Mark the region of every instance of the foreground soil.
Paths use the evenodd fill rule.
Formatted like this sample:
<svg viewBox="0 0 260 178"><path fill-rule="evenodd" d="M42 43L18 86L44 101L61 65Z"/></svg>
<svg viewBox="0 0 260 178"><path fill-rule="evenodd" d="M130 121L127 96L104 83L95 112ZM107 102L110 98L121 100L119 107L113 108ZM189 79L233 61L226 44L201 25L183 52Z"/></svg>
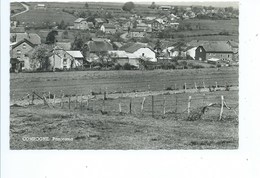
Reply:
<svg viewBox="0 0 260 178"><path fill-rule="evenodd" d="M112 113L102 113L98 111L94 112L89 110L80 111L74 110L73 111L56 108L51 108L41 105L32 105L25 107L20 107L14 106L10 108L10 149L18 150L23 149L83 149L94 150L98 149L102 150L107 149L123 150L136 149L210 149L238 149L238 122L235 120L229 120L219 121L216 119L207 119L192 121L168 117L164 118L162 117L154 118L147 116L141 116L124 114L124 115ZM39 140L32 140L35 136Z"/></svg>

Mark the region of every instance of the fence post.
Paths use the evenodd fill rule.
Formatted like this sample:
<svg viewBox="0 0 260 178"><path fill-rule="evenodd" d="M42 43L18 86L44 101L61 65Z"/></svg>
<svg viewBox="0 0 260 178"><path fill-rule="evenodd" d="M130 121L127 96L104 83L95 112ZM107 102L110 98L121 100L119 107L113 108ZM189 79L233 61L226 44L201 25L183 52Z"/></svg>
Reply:
<svg viewBox="0 0 260 178"><path fill-rule="evenodd" d="M64 106L64 93L62 93L61 100L61 108L65 107Z"/></svg>
<svg viewBox="0 0 260 178"><path fill-rule="evenodd" d="M55 93L53 96L53 104L55 105L56 100L55 102L56 97L55 99Z"/></svg>
<svg viewBox="0 0 260 178"><path fill-rule="evenodd" d="M186 93L186 91L187 87L185 82L184 87Z"/></svg>
<svg viewBox="0 0 260 178"><path fill-rule="evenodd" d="M204 89L206 89L205 82L203 80L203 85Z"/></svg>
<svg viewBox="0 0 260 178"><path fill-rule="evenodd" d="M205 102L206 94L204 92L203 97L203 106L205 106Z"/></svg>
<svg viewBox="0 0 260 178"><path fill-rule="evenodd" d="M121 99L119 99L119 113L122 113L121 103Z"/></svg>
<svg viewBox="0 0 260 178"><path fill-rule="evenodd" d="M132 98L130 98L129 108L129 112L131 115L132 111Z"/></svg>
<svg viewBox="0 0 260 178"><path fill-rule="evenodd" d="M175 100L176 98L175 103L175 113L177 113L178 109L178 103L177 92L175 95Z"/></svg>
<svg viewBox="0 0 260 178"><path fill-rule="evenodd" d="M217 82L215 82L215 86L216 84L215 89L215 91L218 87Z"/></svg>
<svg viewBox="0 0 260 178"><path fill-rule="evenodd" d="M197 85L195 81L194 83L196 91L197 89Z"/></svg>
<svg viewBox="0 0 260 178"><path fill-rule="evenodd" d="M32 103L31 103L33 106L34 102L34 93L33 91L32 98Z"/></svg>
<svg viewBox="0 0 260 178"><path fill-rule="evenodd" d="M219 120L222 120L223 109L224 105L224 96L222 94L221 99L221 108L220 113Z"/></svg>
<svg viewBox="0 0 260 178"><path fill-rule="evenodd" d="M70 110L71 98L71 94L69 97L69 108Z"/></svg>
<svg viewBox="0 0 260 178"><path fill-rule="evenodd" d="M154 96L152 94L152 117L154 117Z"/></svg>
<svg viewBox="0 0 260 178"><path fill-rule="evenodd" d="M30 96L29 92L27 96L28 98L28 105L30 105Z"/></svg>
<svg viewBox="0 0 260 178"><path fill-rule="evenodd" d="M78 95L76 93L75 102L75 108L77 108L78 100Z"/></svg>
<svg viewBox="0 0 260 178"><path fill-rule="evenodd" d="M88 108L89 105L89 96L87 94L87 110L89 107Z"/></svg>
<svg viewBox="0 0 260 178"><path fill-rule="evenodd" d="M106 111L105 110L105 98L103 98L102 108L102 112Z"/></svg>
<svg viewBox="0 0 260 178"><path fill-rule="evenodd" d="M166 99L164 95L163 108L163 115L167 114L166 113Z"/></svg>
<svg viewBox="0 0 260 178"><path fill-rule="evenodd" d="M190 111L191 101L191 96L189 96L188 103L188 117L190 115Z"/></svg>
<svg viewBox="0 0 260 178"><path fill-rule="evenodd" d="M146 98L144 96L141 106L141 113L143 113L144 106L145 100Z"/></svg>
<svg viewBox="0 0 260 178"><path fill-rule="evenodd" d="M177 90L177 87L175 83L174 88L174 90Z"/></svg>
<svg viewBox="0 0 260 178"><path fill-rule="evenodd" d="M82 109L83 105L82 107L83 99L83 94L81 94L80 109L81 111Z"/></svg>
<svg viewBox="0 0 260 178"><path fill-rule="evenodd" d="M106 95L106 91L104 91L104 95L103 100L106 100L107 99Z"/></svg>
<svg viewBox="0 0 260 178"><path fill-rule="evenodd" d="M51 95L50 90L48 94L49 94L49 104L51 102L50 99L51 99Z"/></svg>

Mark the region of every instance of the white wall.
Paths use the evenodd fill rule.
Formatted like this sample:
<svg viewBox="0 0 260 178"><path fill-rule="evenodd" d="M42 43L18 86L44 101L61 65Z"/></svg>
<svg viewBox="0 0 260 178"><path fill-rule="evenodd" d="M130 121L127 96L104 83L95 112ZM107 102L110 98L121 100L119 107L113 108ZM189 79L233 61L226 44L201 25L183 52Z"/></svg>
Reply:
<svg viewBox="0 0 260 178"><path fill-rule="evenodd" d="M142 57L143 55L143 53L146 58L150 58L149 61L156 62L157 62L156 56L154 51L153 51L149 48L141 48L134 52L135 55L139 57Z"/></svg>

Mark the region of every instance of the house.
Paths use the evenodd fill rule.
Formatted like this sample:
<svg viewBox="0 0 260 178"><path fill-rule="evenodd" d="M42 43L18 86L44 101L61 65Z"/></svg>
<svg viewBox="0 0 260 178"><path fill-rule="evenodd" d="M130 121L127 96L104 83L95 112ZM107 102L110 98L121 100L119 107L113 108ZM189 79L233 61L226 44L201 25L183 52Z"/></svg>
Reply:
<svg viewBox="0 0 260 178"><path fill-rule="evenodd" d="M187 47L186 52L186 57L190 57L191 59L195 59L196 49L198 48L194 47Z"/></svg>
<svg viewBox="0 0 260 178"><path fill-rule="evenodd" d="M128 30L133 28L133 23L131 21L127 21L129 22L124 23L122 27L123 27L123 31L128 31Z"/></svg>
<svg viewBox="0 0 260 178"><path fill-rule="evenodd" d="M46 5L44 4L37 4L35 7L35 9L46 9Z"/></svg>
<svg viewBox="0 0 260 178"><path fill-rule="evenodd" d="M195 54L195 60L205 61L211 58L217 58L222 60L223 61L231 61L233 57L233 51L231 47L225 42L221 41L217 42L212 42L204 43L204 44L197 47Z"/></svg>
<svg viewBox="0 0 260 178"><path fill-rule="evenodd" d="M173 29L176 30L178 30L179 25L180 24L176 22L174 23L170 23L168 26Z"/></svg>
<svg viewBox="0 0 260 178"><path fill-rule="evenodd" d="M144 60L153 62L157 62L156 54L154 50L146 43L143 43L138 42L134 43L130 43L125 45L120 48L120 50L124 50L125 52L133 54L138 57Z"/></svg>
<svg viewBox="0 0 260 178"><path fill-rule="evenodd" d="M115 34L117 31L116 27L115 26L115 25L107 23L103 23L105 24L101 25L100 30L107 34Z"/></svg>
<svg viewBox="0 0 260 178"><path fill-rule="evenodd" d="M230 40L226 43L232 48L234 55L233 56L233 60L235 61L239 60L238 59L239 52L238 54L239 47L239 43L235 41L231 40Z"/></svg>
<svg viewBox="0 0 260 178"><path fill-rule="evenodd" d="M87 23L86 19L82 18L79 18L75 20L74 23L74 29L85 30L89 29L88 22Z"/></svg>
<svg viewBox="0 0 260 178"><path fill-rule="evenodd" d="M12 45L11 46L10 57L11 57L10 61L11 65L11 69L12 71L19 70L17 71L28 69L30 69L30 65L28 56L28 52L33 50L36 45L29 41L30 40L24 39Z"/></svg>
<svg viewBox="0 0 260 178"><path fill-rule="evenodd" d="M131 29L128 35L130 38L141 38L145 37L145 30L141 29L139 29L135 28L136 29L132 28L134 29Z"/></svg>
<svg viewBox="0 0 260 178"><path fill-rule="evenodd" d="M105 23L107 22L103 19L101 18L95 18L94 23L95 23L95 27L98 28L99 28Z"/></svg>
<svg viewBox="0 0 260 178"><path fill-rule="evenodd" d="M113 42L112 45L113 45L113 49L117 50L118 49L122 47L124 45L120 42Z"/></svg>
<svg viewBox="0 0 260 178"><path fill-rule="evenodd" d="M210 64L216 64L214 65L220 64L221 60L217 58L211 58L206 61Z"/></svg>
<svg viewBox="0 0 260 178"><path fill-rule="evenodd" d="M165 27L165 21L162 19L155 19L151 25L152 25L152 30L155 31L159 31L164 29Z"/></svg>
<svg viewBox="0 0 260 178"><path fill-rule="evenodd" d="M141 29L145 31L148 31L146 30L150 27L146 24L144 23L138 23L136 27L137 29Z"/></svg>
<svg viewBox="0 0 260 178"><path fill-rule="evenodd" d="M167 11L170 10L174 9L174 7L170 6L160 6L159 9Z"/></svg>
<svg viewBox="0 0 260 178"><path fill-rule="evenodd" d="M83 67L83 56L80 51L65 51L65 50L61 48L56 46L52 51L49 56L49 59L51 64L51 68L54 69L66 70L69 69Z"/></svg>
<svg viewBox="0 0 260 178"><path fill-rule="evenodd" d="M99 62L100 58L100 56L107 55L108 51L114 50L112 45L108 40L96 39L92 38L92 40L84 44L83 49L85 52L86 57L86 61L91 62L95 62L93 61Z"/></svg>
<svg viewBox="0 0 260 178"><path fill-rule="evenodd" d="M119 65L123 66L128 63L129 64L136 67L137 68L139 68L140 64L140 57L139 57L136 55L132 53L128 53L123 50L116 50L112 51L109 51L110 56L113 62L114 61L116 62L114 63L121 64Z"/></svg>

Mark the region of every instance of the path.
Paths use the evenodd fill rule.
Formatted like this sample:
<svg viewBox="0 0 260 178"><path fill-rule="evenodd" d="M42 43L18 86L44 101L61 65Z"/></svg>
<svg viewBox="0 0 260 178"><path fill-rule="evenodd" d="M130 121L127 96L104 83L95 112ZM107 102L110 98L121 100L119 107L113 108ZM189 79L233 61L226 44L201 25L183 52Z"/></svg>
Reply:
<svg viewBox="0 0 260 178"><path fill-rule="evenodd" d="M29 6L23 3L20 3L27 9L23 11L13 15L10 17L16 17L14 16L20 15L28 11L29 11Z"/></svg>

